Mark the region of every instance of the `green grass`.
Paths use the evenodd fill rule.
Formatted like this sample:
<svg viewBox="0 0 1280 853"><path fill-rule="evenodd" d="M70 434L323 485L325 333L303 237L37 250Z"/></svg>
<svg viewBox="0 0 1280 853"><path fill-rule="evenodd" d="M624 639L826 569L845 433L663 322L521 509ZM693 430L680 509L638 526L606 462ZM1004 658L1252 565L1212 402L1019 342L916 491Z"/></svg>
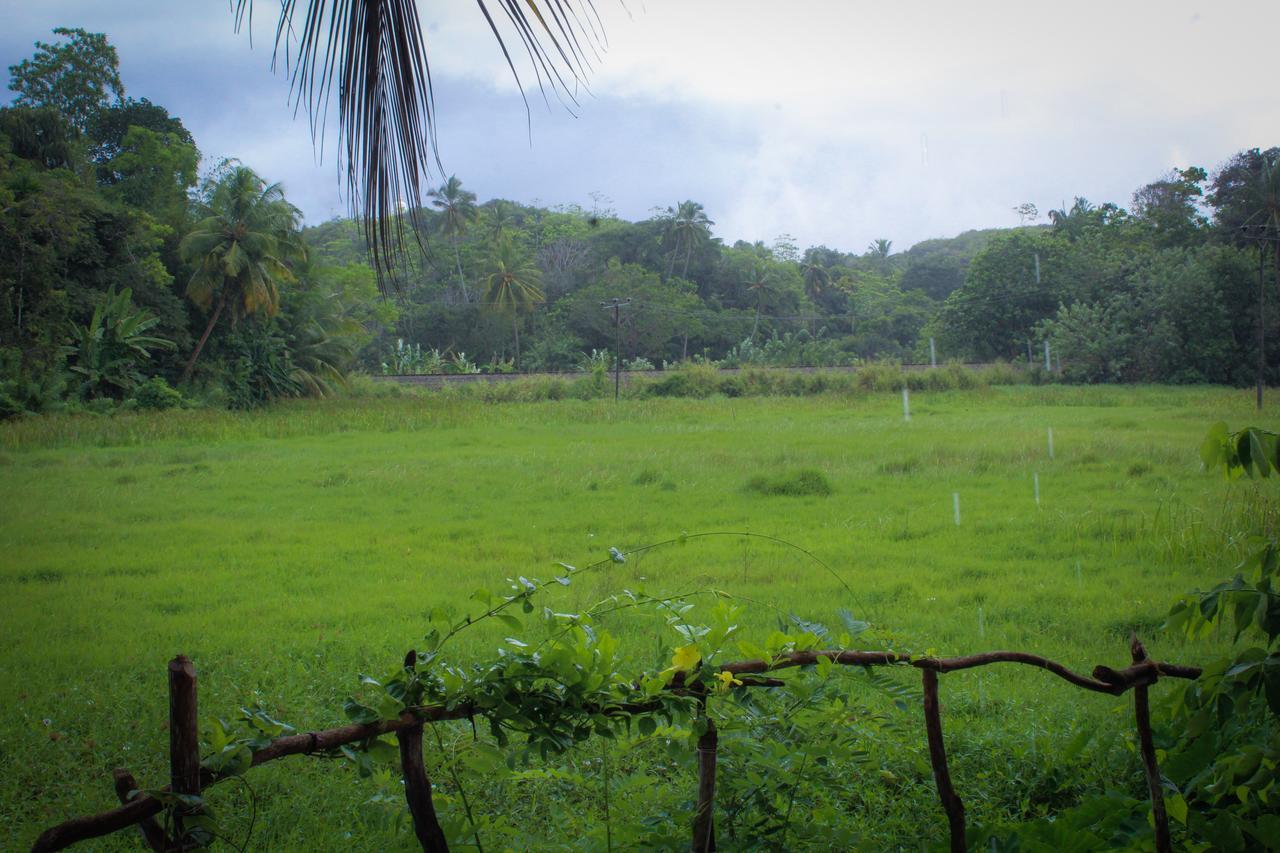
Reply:
<svg viewBox="0 0 1280 853"><path fill-rule="evenodd" d="M898 647L944 654L1003 648L1040 652L1086 672L1094 663L1125 664L1128 632L1138 629L1154 657L1195 663L1211 652L1157 631L1173 596L1230 572L1244 527L1275 526L1271 484L1230 483L1201 472L1195 448L1212 420L1277 428L1275 416L1256 417L1249 393L1219 389L1023 387L913 394L910 424L893 394L488 404L451 395L291 404L243 415L204 411L42 418L0 428L0 763L0 824L19 847L65 817L113 807L109 771L127 765L145 785L165 781L165 660L182 651L197 662L203 714L227 716L256 700L303 729L336 725L359 672L384 672L425 633L427 611L518 574L548 577L554 560L578 564L685 532L742 531L780 537L817 555L855 592L794 549L757 539L714 537L662 549L585 577L553 596L556 609L581 608L625 586L667 592L716 587L750 602L745 628L759 637L773 628L778 611L834 624L841 606L891 632ZM1081 726L1096 730L1088 784L1133 785L1135 768L1120 742L1128 724L1127 701L1085 694L1033 670L1009 667L943 677L945 720L957 784L975 822L1025 816L1062 804L1058 788L1037 795L1049 758ZM349 766L294 758L251 773L260 802L252 849L410 849L410 836L386 819L401 810L393 780L359 781ZM840 816L875 849L942 838L916 709L900 715L901 738L866 748L881 752L894 780L871 773ZM597 845L600 805L596 792L524 770L526 776L476 779L472 797L493 821L490 846L539 846L563 831L566 848ZM638 824L657 810L683 821L694 786L685 769L661 785L654 757L638 750L633 762L619 754L613 822ZM618 618L608 625L640 664L651 664L660 629L651 620ZM220 786L213 798L234 834L247 831L247 795L237 786ZM480 630L461 638L455 656L488 654L500 635ZM561 764L586 774L593 747ZM443 809L457 813L455 792L441 780ZM136 842L124 834L98 849L127 849ZM961 495L962 525L952 523L952 492ZM1041 506L1033 501L1032 474L1040 474ZM1048 427L1054 430L1056 459L1046 456Z"/></svg>

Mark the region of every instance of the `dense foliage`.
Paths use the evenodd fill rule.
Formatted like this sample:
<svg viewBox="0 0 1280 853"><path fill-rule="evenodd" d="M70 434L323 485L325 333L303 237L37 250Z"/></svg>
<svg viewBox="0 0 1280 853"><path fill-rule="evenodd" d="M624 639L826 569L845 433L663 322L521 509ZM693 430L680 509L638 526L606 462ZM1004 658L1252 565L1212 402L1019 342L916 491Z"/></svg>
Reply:
<svg viewBox="0 0 1280 853"><path fill-rule="evenodd" d="M389 373L441 372L452 353L471 353L477 363L505 364L521 351L520 369L559 371L589 368L585 354L595 351L661 366L694 359L726 365L836 366L872 359L1042 361L1047 342L1053 368L1070 381L1145 381L1247 384L1257 379L1259 336L1280 333L1276 312L1259 303L1272 302L1277 226L1267 182L1275 182L1277 149L1240 153L1211 177L1198 166L1174 171L1134 192L1132 211L1079 199L1068 209L1051 211L1051 224L965 234L950 240L929 240L895 255L889 240L874 241L862 255L816 246L801 251L787 234L765 242L726 244L711 234L712 222L699 204L687 200L638 223L622 220L609 209L568 206L546 209L499 199L479 204L454 176L435 192L435 207L419 216L427 256L407 258L397 271L392 294L400 319L361 356L367 369ZM357 225L337 219L306 232L312 252L335 263L359 263L365 248ZM487 284L514 267L531 274L530 299L499 307L483 296ZM396 355L407 346L440 357L407 367ZM1280 354L1265 359L1270 380L1280 371ZM628 298L616 328L610 302Z"/></svg>
<svg viewBox="0 0 1280 853"><path fill-rule="evenodd" d="M327 393L343 382L358 349L393 316L394 306L378 304L373 274L363 261L346 268L309 261L301 236L301 218L281 191L238 162L217 163L199 172L200 153L182 121L151 101L125 97L115 50L102 34L59 28L56 44L38 44L35 56L9 68L15 104L0 110L0 417L55 408L120 403L149 409L186 401L168 387L182 379L191 395L237 406L255 405L280 396Z"/></svg>

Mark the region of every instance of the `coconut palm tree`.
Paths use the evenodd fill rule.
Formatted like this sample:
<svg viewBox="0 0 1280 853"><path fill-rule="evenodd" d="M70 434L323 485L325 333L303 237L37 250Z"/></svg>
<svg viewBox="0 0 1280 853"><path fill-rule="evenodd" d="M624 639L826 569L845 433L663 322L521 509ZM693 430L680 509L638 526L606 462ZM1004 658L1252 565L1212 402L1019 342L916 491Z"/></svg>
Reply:
<svg viewBox="0 0 1280 853"><path fill-rule="evenodd" d="M752 268L745 284L746 291L754 297L756 310L751 336L751 340L755 342L763 306L767 301L771 301L778 293L775 279L772 272L756 264Z"/></svg>
<svg viewBox="0 0 1280 853"><path fill-rule="evenodd" d="M1048 215L1054 232L1065 235L1069 241L1074 242L1080 237L1090 218L1094 217L1098 209L1084 197L1076 197L1070 209L1064 206L1059 209L1050 210Z"/></svg>
<svg viewBox="0 0 1280 853"><path fill-rule="evenodd" d="M455 175L449 177L443 185L428 192L434 207L442 213L439 230L449 238L454 250L459 280L461 297L464 302L470 302L470 297L462 270L458 240L478 217L475 194L462 188L461 183Z"/></svg>
<svg viewBox="0 0 1280 853"><path fill-rule="evenodd" d="M519 315L530 312L534 305L546 301L541 285L541 271L508 240L502 240L493 246L492 271L488 277L486 286L481 298L482 304L500 314L509 315L512 321L515 345L515 367L520 370Z"/></svg>
<svg viewBox="0 0 1280 853"><path fill-rule="evenodd" d="M827 293L831 285L831 277L830 270L820 264L817 260L807 253L805 258L800 262L800 269L804 285L805 294L813 304L815 308L821 308L823 298ZM815 332L816 317L811 323L810 333Z"/></svg>
<svg viewBox="0 0 1280 853"><path fill-rule="evenodd" d="M339 166L345 173L352 207L362 221L382 283L404 244L405 219L419 234L423 192L440 166L437 145L437 114L427 53L427 35L416 3L409 0L276 0L270 5L278 11L274 53L290 71L292 92L307 109L313 138L321 132L331 98L336 92ZM479 9L494 36L522 95L526 91L513 58L518 46L506 44L494 16L510 22L544 95L547 87L570 108L577 105L577 95L604 48L604 30L592 0L543 0L542 4L477 0ZM234 0L236 28L251 20L255 0Z"/></svg>
<svg viewBox="0 0 1280 853"><path fill-rule="evenodd" d="M714 221L710 220L701 204L687 199L674 207L668 207L665 214L668 219L667 233L673 244L668 272L668 278L673 274L675 261L683 248L684 258L682 276L686 278L693 248L710 237L710 226L715 225Z"/></svg>
<svg viewBox="0 0 1280 853"><path fill-rule="evenodd" d="M494 201L486 211L484 217L484 224L489 242L494 245L506 238L510 230L516 226L516 221L512 203L500 199Z"/></svg>
<svg viewBox="0 0 1280 853"><path fill-rule="evenodd" d="M187 381L210 335L224 312L229 312L233 324L248 314L274 315L279 305L279 284L295 279L287 263L296 258L305 257L305 247L300 236L301 212L286 201L280 184L268 184L248 167L238 166L229 169L208 192L206 201L201 205L204 216L178 246L183 259L197 266L186 288L187 296L204 310L213 309L207 324L183 372L182 381Z"/></svg>

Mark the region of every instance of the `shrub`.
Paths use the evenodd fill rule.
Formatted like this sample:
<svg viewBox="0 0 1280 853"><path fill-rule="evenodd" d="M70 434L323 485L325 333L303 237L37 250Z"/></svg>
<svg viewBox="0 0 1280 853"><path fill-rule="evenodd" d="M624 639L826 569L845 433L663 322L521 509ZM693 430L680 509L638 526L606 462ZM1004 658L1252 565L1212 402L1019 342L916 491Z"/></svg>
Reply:
<svg viewBox="0 0 1280 853"><path fill-rule="evenodd" d="M721 376L715 367L703 364L688 364L682 366L656 382L649 389L650 393L657 396L705 398L721 390Z"/></svg>
<svg viewBox="0 0 1280 853"><path fill-rule="evenodd" d="M156 376L139 385L134 391L131 399L137 409L161 411L183 406L185 401L181 393L169 385L162 377Z"/></svg>
<svg viewBox="0 0 1280 853"><path fill-rule="evenodd" d="M26 413L26 408L13 396L3 390L0 390L0 421L17 417Z"/></svg>
<svg viewBox="0 0 1280 853"><path fill-rule="evenodd" d="M1026 381L1024 373L1008 363L1000 361L980 371L978 375L978 382L991 386L1020 384Z"/></svg>

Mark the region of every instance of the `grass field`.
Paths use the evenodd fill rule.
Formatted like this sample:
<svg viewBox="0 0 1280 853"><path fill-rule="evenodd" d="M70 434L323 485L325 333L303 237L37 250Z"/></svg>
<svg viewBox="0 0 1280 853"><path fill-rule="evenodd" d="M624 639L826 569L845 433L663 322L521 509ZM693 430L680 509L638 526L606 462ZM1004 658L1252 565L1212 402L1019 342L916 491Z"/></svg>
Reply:
<svg viewBox="0 0 1280 853"><path fill-rule="evenodd" d="M1041 653L1086 671L1097 663L1125 665L1128 633L1137 629L1156 658L1194 663L1211 652L1158 632L1173 596L1230 573L1245 529L1275 524L1272 484L1234 483L1201 472L1196 447L1211 421L1278 427L1275 416L1257 417L1247 392L1220 389L1020 387L914 394L907 424L897 395L494 404L439 397L295 403L244 416L204 411L33 420L0 427L0 759L0 847L23 848L48 823L114 806L109 772L121 764L157 786L166 778L164 661L181 651L196 660L204 715L228 715L256 700L304 730L338 724L359 672L384 672L425 633L427 610L518 574L548 577L557 559L578 565L684 532L749 532L778 537L814 553L854 591L795 549L759 539L715 537L661 549L584 577L552 597L556 608L581 608L625 586L663 593L718 588L747 601L749 635L771 631L780 611L836 625L838 607L870 620L903 649L951 654L1005 647ZM1129 701L1084 694L1031 669L996 669L944 677L947 730L958 788L975 823L1030 816L1069 802L1085 786L1137 787L1137 765L1124 747ZM411 835L394 824L403 803L389 775L363 781L345 764L293 758L250 774L258 803L251 849L411 849ZM604 846L597 789L564 780L591 780L593 748L559 762L560 775L534 767L476 778L468 794L490 821L486 847ZM943 837L916 709L898 713L902 735L865 745L886 773L868 772L836 811L868 849L911 848ZM663 815L682 825L695 788L686 767L655 776L653 756L622 744L615 763L614 830ZM652 664L660 628L651 620L618 618L608 625L641 664ZM243 838L251 811L244 788L227 785L213 795L231 833ZM768 483L818 471L831 494L774 494ZM1080 760L1065 765L1052 757L1082 727L1096 732ZM454 655L488 654L502 635L480 630L463 638ZM442 807L457 812L456 790L441 780ZM131 849L136 839L122 835L97 849ZM953 520L953 492L960 494L961 524Z"/></svg>

